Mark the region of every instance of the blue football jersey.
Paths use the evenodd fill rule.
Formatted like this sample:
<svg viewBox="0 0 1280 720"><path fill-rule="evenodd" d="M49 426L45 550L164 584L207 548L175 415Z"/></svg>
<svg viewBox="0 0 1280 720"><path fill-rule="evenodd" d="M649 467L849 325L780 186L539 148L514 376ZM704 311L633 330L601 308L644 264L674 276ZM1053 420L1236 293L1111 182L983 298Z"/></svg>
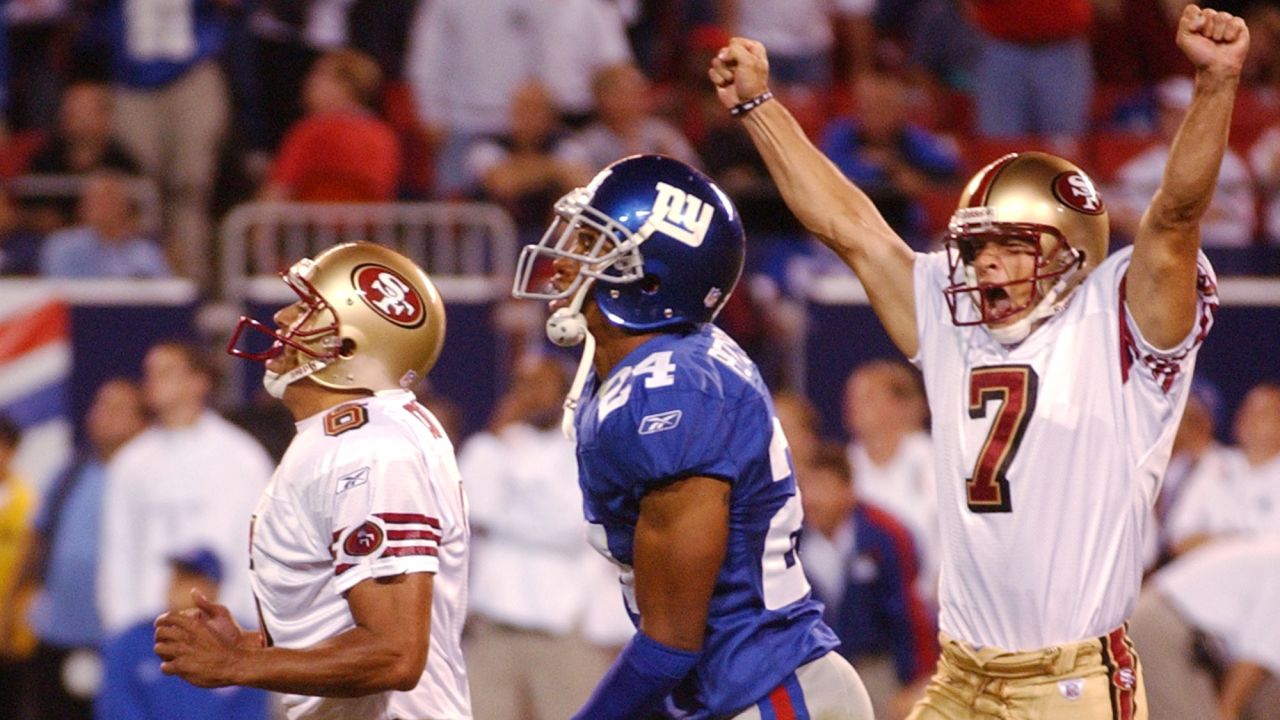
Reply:
<svg viewBox="0 0 1280 720"><path fill-rule="evenodd" d="M835 635L823 622L821 605L813 599L795 548L803 516L786 441L758 369L732 339L709 323L686 334L660 334L629 354L600 386L594 378L584 391L576 419L580 479L593 545L622 566L623 595L634 622L639 625L632 575L633 541L641 498L651 490L692 475L721 478L732 485L727 552L711 597L703 654L697 667L667 699L667 713L674 718L708 718L732 714L763 699L798 667L825 654L839 644Z"/></svg>

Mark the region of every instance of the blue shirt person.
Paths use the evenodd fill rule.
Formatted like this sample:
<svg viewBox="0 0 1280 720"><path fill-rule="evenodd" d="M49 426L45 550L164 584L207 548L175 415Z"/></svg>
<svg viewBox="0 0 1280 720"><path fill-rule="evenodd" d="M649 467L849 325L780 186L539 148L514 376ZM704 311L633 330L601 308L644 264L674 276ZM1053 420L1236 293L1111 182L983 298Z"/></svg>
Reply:
<svg viewBox="0 0 1280 720"><path fill-rule="evenodd" d="M870 704L855 672L835 651L836 635L823 623L795 549L803 516L785 436L774 416L772 401L755 365L727 335L710 324L735 287L743 265L744 239L737 212L723 192L698 171L665 156L633 156L612 164L556 204L557 218L539 243L525 247L517 269L515 297L551 300L548 336L559 345L586 343L565 423L577 437L579 476L592 544L619 564L624 599L638 630L576 717L602 720L656 716L674 718L817 716L852 720L872 717ZM538 287L538 269L549 258L555 271L549 288Z"/></svg>
<svg viewBox="0 0 1280 720"><path fill-rule="evenodd" d="M52 233L46 239L40 255L40 274L49 277L74 278L135 278L166 277L172 274L164 253L158 246L138 233L136 227L136 214L126 177L110 170L90 175L85 183L78 207L78 225Z"/></svg>
<svg viewBox="0 0 1280 720"><path fill-rule="evenodd" d="M864 679L878 716L895 716L917 699L938 658L936 611L924 602L917 591L919 566L917 548L907 528L889 513L856 497L851 467L842 444L821 444L798 470L806 521L799 548L816 595L825 605L824 618L840 638L840 653L856 666Z"/></svg>
<svg viewBox="0 0 1280 720"><path fill-rule="evenodd" d="M163 674L160 659L155 653L154 625L148 621L139 623L108 642L104 650L105 679L95 707L95 720L166 720L179 717L188 720L222 720L230 717L239 720L265 720L268 716L268 694L261 690L237 686L211 689L199 688L176 676ZM196 606L192 597L196 591L215 599L222 576L221 562L209 548L196 548L170 559L173 575L170 590L170 610L178 610Z"/></svg>

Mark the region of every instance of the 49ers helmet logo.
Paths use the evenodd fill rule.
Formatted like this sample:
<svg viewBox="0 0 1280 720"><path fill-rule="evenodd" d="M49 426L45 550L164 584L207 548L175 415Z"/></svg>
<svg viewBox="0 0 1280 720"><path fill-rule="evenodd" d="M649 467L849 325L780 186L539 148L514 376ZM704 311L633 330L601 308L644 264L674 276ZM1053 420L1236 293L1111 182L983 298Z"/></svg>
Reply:
<svg viewBox="0 0 1280 720"><path fill-rule="evenodd" d="M1101 215L1105 210L1101 196L1094 184L1086 175L1077 171L1061 173L1054 178L1053 185L1053 191L1058 200L1069 207L1079 212L1090 215Z"/></svg>
<svg viewBox="0 0 1280 720"><path fill-rule="evenodd" d="M358 557L370 555L381 547L384 541L385 533L381 526L371 521L366 521L348 534L343 544L342 549L347 556Z"/></svg>
<svg viewBox="0 0 1280 720"><path fill-rule="evenodd" d="M400 274L385 266L371 263L357 266L352 274L352 281L365 303L381 316L398 325L408 328L415 328L421 325L425 319L422 300L417 290Z"/></svg>

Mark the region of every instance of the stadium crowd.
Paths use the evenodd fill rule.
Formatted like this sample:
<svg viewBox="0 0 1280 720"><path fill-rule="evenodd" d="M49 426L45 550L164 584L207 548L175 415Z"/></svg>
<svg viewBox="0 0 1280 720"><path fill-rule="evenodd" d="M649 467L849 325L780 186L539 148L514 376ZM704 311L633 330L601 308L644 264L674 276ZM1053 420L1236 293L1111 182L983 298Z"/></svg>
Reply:
<svg viewBox="0 0 1280 720"><path fill-rule="evenodd" d="M936 662L937 535L928 415L919 376L906 364L881 360L855 368L844 388L842 437L824 437L812 403L777 352L805 323L758 300L800 294L807 279L836 265L792 218L746 133L720 106L705 76L709 59L732 35L755 37L769 47L773 87L826 154L872 198L895 230L916 249L935 248L966 177L1006 151L1048 149L1074 158L1101 183L1112 208L1114 248L1131 237L1167 157L1170 129L1190 101L1190 67L1173 45L1180 0L651 0L10 0L0 5L0 276L72 278L189 277L209 300L220 297L217 227L230 208L254 200L310 202L485 201L504 208L527 243L542 233L556 199L620 156L660 152L701 168L728 192L743 214L752 275L720 319L778 388L777 408L791 445L807 518L799 550L844 653L863 675L879 717L903 717ZM22 429L0 419L0 718L159 719L181 706L185 717L268 717L261 697L220 697L159 673L159 660L139 651L136 626L186 602L170 588L173 578L209 583L244 623L254 620L242 549L247 519L290 422L229 408L251 432L236 428L210 406L220 367L200 348L168 342L151 347L134 381L116 377L97 389L76 463L55 478L21 478L9 468ZM1154 718L1269 719L1280 706L1280 631L1264 609L1280 607L1280 495L1280 385L1266 380L1251 389L1232 418L1212 384L1197 384L1180 427L1148 545L1148 578L1134 622ZM555 429L567 376L551 355L527 340L484 433L452 431L465 483L474 482L471 620L465 646L480 720L558 718L580 705L629 634L607 567L573 534L580 507L571 445ZM1254 38L1215 199L1205 223L1204 249L1221 275L1280 275L1280 8L1270 1L1207 3L1246 17ZM521 602L517 579L536 576L545 594L580 585L535 608ZM551 658L571 658L575 684L546 672ZM448 403L435 395L425 401L450 429ZM35 175L62 178L56 193L28 181Z"/></svg>

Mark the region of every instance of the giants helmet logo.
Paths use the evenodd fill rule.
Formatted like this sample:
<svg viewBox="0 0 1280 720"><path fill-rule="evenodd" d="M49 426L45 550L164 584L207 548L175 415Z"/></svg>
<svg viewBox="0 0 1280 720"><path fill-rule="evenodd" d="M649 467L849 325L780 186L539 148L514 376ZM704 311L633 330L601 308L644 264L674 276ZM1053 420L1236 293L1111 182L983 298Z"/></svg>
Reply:
<svg viewBox="0 0 1280 720"><path fill-rule="evenodd" d="M352 281L364 301L379 315L396 324L408 328L416 328L424 322L423 302L417 291L399 274L387 267L375 264L366 264L357 267L353 272Z"/></svg>
<svg viewBox="0 0 1280 720"><path fill-rule="evenodd" d="M371 521L366 521L348 534L343 544L342 549L347 556L354 557L366 556L372 554L382 546L385 538L385 534L381 526Z"/></svg>
<svg viewBox="0 0 1280 720"><path fill-rule="evenodd" d="M655 187L658 193L651 210L651 216L636 233L647 239L653 232L661 232L684 244L695 248L701 245L709 229L715 210L714 205L665 182L658 182Z"/></svg>
<svg viewBox="0 0 1280 720"><path fill-rule="evenodd" d="M1060 202L1079 212L1090 215L1100 215L1105 210L1101 196L1091 180L1081 172L1066 172L1058 175L1053 181L1053 192Z"/></svg>

